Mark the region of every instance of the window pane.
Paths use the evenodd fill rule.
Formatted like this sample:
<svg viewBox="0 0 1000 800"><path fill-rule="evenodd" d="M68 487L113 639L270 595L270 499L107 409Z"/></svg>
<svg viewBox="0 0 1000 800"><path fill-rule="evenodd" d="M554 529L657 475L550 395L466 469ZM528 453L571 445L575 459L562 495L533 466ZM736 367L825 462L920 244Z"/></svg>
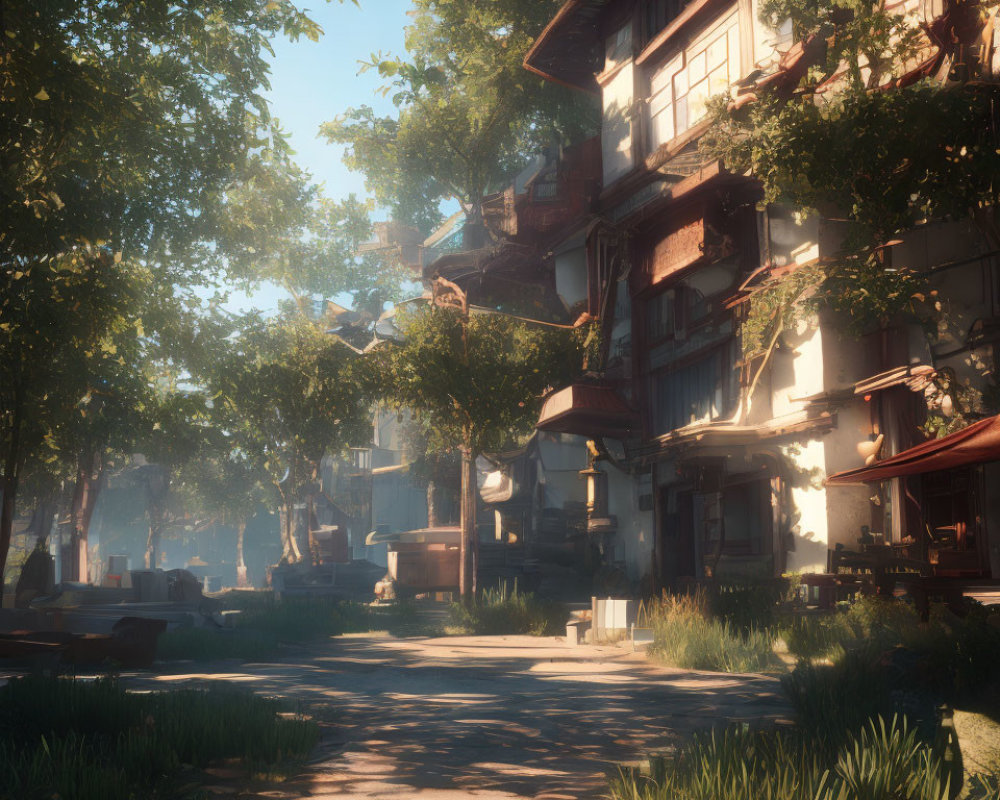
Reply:
<svg viewBox="0 0 1000 800"><path fill-rule="evenodd" d="M707 112L706 105L709 95L709 89L707 78L691 88L688 95L688 125L692 125L704 117Z"/></svg>
<svg viewBox="0 0 1000 800"><path fill-rule="evenodd" d="M708 65L708 69L711 70L725 63L727 56L727 40L725 34L716 39L709 47L707 53Z"/></svg>
<svg viewBox="0 0 1000 800"><path fill-rule="evenodd" d="M651 341L655 341L674 334L674 294L672 290L660 294L650 300L648 304L648 334Z"/></svg>
<svg viewBox="0 0 1000 800"><path fill-rule="evenodd" d="M674 138L673 113L673 105L667 105L662 111L652 118L650 122L651 128L651 142L654 149Z"/></svg>
<svg viewBox="0 0 1000 800"><path fill-rule="evenodd" d="M711 73L709 77L709 96L714 96L727 91L729 87L729 81L727 65L722 66Z"/></svg>
<svg viewBox="0 0 1000 800"><path fill-rule="evenodd" d="M675 98L679 98L682 95L686 94L688 90L688 70L681 70L674 78L674 94Z"/></svg>
<svg viewBox="0 0 1000 800"><path fill-rule="evenodd" d="M677 99L675 103L675 133L678 134L684 131L688 128L688 98L685 96Z"/></svg>
<svg viewBox="0 0 1000 800"><path fill-rule="evenodd" d="M739 25L733 25L728 32L728 57L730 64L730 80L734 81L739 70L740 54Z"/></svg>
<svg viewBox="0 0 1000 800"><path fill-rule="evenodd" d="M701 51L696 55L691 58L688 70L689 74L689 82L694 83L705 77L707 70L707 61L705 51Z"/></svg>
<svg viewBox="0 0 1000 800"><path fill-rule="evenodd" d="M732 403L727 395L727 373L733 369L732 359L733 349L728 345L714 350L698 361L682 368L657 372L650 376L649 392L653 410L654 434L660 435L696 422L705 422L721 418L730 413Z"/></svg>

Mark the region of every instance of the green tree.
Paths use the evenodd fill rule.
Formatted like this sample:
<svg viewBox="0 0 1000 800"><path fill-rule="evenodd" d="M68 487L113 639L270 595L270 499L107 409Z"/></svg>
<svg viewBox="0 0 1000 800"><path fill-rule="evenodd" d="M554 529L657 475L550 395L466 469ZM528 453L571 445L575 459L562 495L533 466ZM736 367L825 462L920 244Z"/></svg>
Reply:
<svg viewBox="0 0 1000 800"><path fill-rule="evenodd" d="M302 559L293 531L294 505L301 498L312 501L322 456L369 443L371 420L361 382L354 373L360 367L355 353L305 319L295 316L246 324L235 338L226 341L227 352L220 355L207 379L220 422L231 438L234 448L258 470L267 475L278 494L284 514L282 534L283 560L293 562Z"/></svg>
<svg viewBox="0 0 1000 800"><path fill-rule="evenodd" d="M460 494L461 457L457 447L445 445L430 426L427 418L410 417L405 420L402 431L403 441L407 456L409 474L418 481L426 482L428 527L435 527L450 520L441 520L438 502L443 491L456 497Z"/></svg>
<svg viewBox="0 0 1000 800"><path fill-rule="evenodd" d="M52 457L42 445L91 438L114 403L105 403L98 415L86 399L100 396L99 380L117 380L101 367L98 347L139 348L143 333L135 327L133 345L124 347L125 328L138 322L131 303L139 282L163 304L142 317L148 339L172 340L173 308L194 302L193 287L225 276L246 282L291 269L289 251L316 199L316 190L294 163L262 95L267 86L269 40L277 35L319 37L320 29L288 0L197 0L176 5L153 2L108 3L97 0L8 0L0 6L0 148L4 178L0 185L0 436L3 501L0 511L0 569L8 548L18 489L27 464ZM79 475L93 475L96 462L81 454Z"/></svg>
<svg viewBox="0 0 1000 800"><path fill-rule="evenodd" d="M160 543L165 532L176 523L178 499L173 490L174 482L181 470L205 454L213 437L212 420L208 400L203 391L169 387L158 392L146 415L147 426L136 447L149 463L133 472L133 480L145 493L148 528L145 562L146 569L154 569L159 565Z"/></svg>
<svg viewBox="0 0 1000 800"><path fill-rule="evenodd" d="M352 194L342 201L323 199L318 202L309 217L305 251L298 261L292 277L299 287L326 298L346 293L352 296L354 308L374 321L378 318L387 302L396 302L402 299L402 291L406 283L420 278L407 271L394 254L373 251L361 252L361 246L373 238L374 230L371 218L373 203L360 200Z"/></svg>
<svg viewBox="0 0 1000 800"><path fill-rule="evenodd" d="M461 521L462 529L461 592L466 599L475 591L476 551L476 457L482 453L496 452L528 435L536 422L544 394L551 386L564 384L580 374L583 368L586 332L528 324L500 314L468 314L460 309L430 306L406 313L401 317L402 343L386 343L373 352L383 400L392 406L412 411L422 423L430 450L458 450L461 455Z"/></svg>
<svg viewBox="0 0 1000 800"><path fill-rule="evenodd" d="M4 291L0 291L0 437L3 500L0 518L0 569L9 546L17 494L26 472L51 470L53 462L61 460L92 475L97 451L108 444L140 390L131 373L133 352L125 345L135 334L139 296L148 286L148 274L139 268L125 271L108 251L81 247L53 259L0 273ZM81 497L74 507L81 525L88 510Z"/></svg>
<svg viewBox="0 0 1000 800"><path fill-rule="evenodd" d="M181 507L198 518L210 520L217 524L236 527L237 536L237 550L236 554L237 586L244 587L248 586L244 549L245 530L250 519L263 507L272 507L277 504L278 496L267 475L237 445L232 435L217 429L209 444L197 458L190 461L181 469L175 482L175 491L180 500Z"/></svg>
<svg viewBox="0 0 1000 800"><path fill-rule="evenodd" d="M363 173L377 203L392 210L394 219L417 226L428 234L440 219L439 206L444 199L458 200L467 214L473 239L467 246L479 246L482 235L480 200L489 190L496 189L542 147L576 141L597 131L595 107L576 93L531 75L521 66L525 54L560 4L554 0L416 0L406 36L407 58L374 55L364 68L374 69L389 82L385 89L399 110L395 116L379 116L369 107L352 108L320 130L332 142L347 144L345 164Z"/></svg>

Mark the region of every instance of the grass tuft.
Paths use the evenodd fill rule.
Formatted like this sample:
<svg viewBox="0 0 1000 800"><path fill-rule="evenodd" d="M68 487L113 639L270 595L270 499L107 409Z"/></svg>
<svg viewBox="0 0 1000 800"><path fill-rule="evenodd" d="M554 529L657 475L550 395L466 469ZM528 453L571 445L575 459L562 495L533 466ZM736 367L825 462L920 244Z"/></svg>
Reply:
<svg viewBox="0 0 1000 800"><path fill-rule="evenodd" d="M114 677L89 681L32 676L12 680L0 690L0 793L2 800L31 800L58 797L62 800L129 800L133 798L176 798L180 775L186 767L203 768L222 760L238 759L250 775L308 755L319 737L315 722L278 715L281 707L277 701L226 688L145 693L128 692Z"/></svg>
<svg viewBox="0 0 1000 800"><path fill-rule="evenodd" d="M514 635L523 634L541 636L560 634L565 628L568 613L563 605L538 599L534 594L520 592L515 581L511 589L502 581L496 589L485 589L469 607L457 602L450 608L453 631L473 635Z"/></svg>
<svg viewBox="0 0 1000 800"><path fill-rule="evenodd" d="M611 779L611 800L890 800L949 800L949 772L942 758L902 719L893 717L889 723L880 718L872 721L846 742L832 758L825 758L813 745L810 734L802 731L754 731L742 726L694 738L674 756L652 758L648 776L633 769L622 769Z"/></svg>
<svg viewBox="0 0 1000 800"><path fill-rule="evenodd" d="M689 594L667 595L644 608L643 626L652 628L654 637L650 653L669 664L680 668L728 672L760 672L774 666L773 637L768 629L749 626L743 631L726 619L717 619L710 616L708 596L701 590Z"/></svg>

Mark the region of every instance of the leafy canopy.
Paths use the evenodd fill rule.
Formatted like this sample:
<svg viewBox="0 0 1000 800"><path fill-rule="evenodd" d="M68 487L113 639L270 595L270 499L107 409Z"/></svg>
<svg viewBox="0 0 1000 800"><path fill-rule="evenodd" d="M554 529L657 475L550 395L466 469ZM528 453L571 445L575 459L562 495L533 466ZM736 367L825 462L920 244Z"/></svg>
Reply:
<svg viewBox="0 0 1000 800"><path fill-rule="evenodd" d="M793 92L781 88L758 91L754 102L731 107L725 97L714 101L713 125L701 144L708 154L722 159L731 171L752 173L763 185L764 199L847 222L840 252L811 272L811 283L794 292L780 288L781 280L751 300L749 355L758 347L789 313L791 302L841 311L855 333L886 325L902 314L923 317L929 314L924 278L905 264L894 262L885 245L903 232L930 220L973 217L994 246L1000 246L1000 235L993 217L1000 177L1000 156L994 134L994 110L999 90L995 84L968 80L983 69L972 54L948 73L947 63L934 77L914 82L898 81L932 54L918 21L886 9L885 4L868 0L837 0L831 3L809 0L768 0L762 7L762 19L775 27L790 19L795 35L813 55L811 65ZM958 41L957 31L947 31L940 41Z"/></svg>
<svg viewBox="0 0 1000 800"><path fill-rule="evenodd" d="M467 319L457 310L428 306L403 313L400 323L404 339L401 344L385 344L374 353L383 396L389 405L410 410L419 418L430 448L446 450L462 447L475 453L494 452L516 443L534 428L545 392L552 386L563 385L581 374L586 332L532 325L498 314L473 314Z"/></svg>
<svg viewBox="0 0 1000 800"><path fill-rule="evenodd" d="M332 142L347 145L345 164L365 174L368 187L379 204L391 210L396 220L417 226L428 234L440 219L439 206L443 200L455 199L476 216L480 199L523 165L527 157L548 146L574 141L596 132L596 114L590 103L578 94L540 79L523 70L522 58L560 4L554 0L415 0L406 37L407 57L389 57L377 52L363 68L376 70L388 83L384 90L399 109L395 116L379 116L368 106L350 109L320 130Z"/></svg>

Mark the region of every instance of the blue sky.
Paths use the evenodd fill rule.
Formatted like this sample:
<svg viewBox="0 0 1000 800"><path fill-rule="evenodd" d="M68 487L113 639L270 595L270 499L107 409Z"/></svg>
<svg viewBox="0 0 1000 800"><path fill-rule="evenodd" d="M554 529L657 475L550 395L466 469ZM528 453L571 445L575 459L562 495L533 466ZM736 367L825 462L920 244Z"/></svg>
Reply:
<svg viewBox="0 0 1000 800"><path fill-rule="evenodd" d="M370 105L379 113L392 113L392 100L375 92L383 83L375 71L358 75L360 61L368 60L373 52L400 54L404 53L404 28L409 21L406 13L410 6L409 0L360 0L360 7L350 2L314 0L311 4L299 3L324 30L324 35L315 43L303 38L294 43L282 38L273 41L275 54L271 64L270 90L267 94L274 115L288 135L297 163L311 173L315 180L324 184L327 197L340 198L352 193L365 196L363 176L347 170L342 162L343 148L326 142L317 136L320 125L353 106ZM264 311L273 310L283 291L273 286L265 286L251 297L235 292L229 306L234 309L252 305Z"/></svg>
<svg viewBox="0 0 1000 800"><path fill-rule="evenodd" d="M306 6L309 16L321 25L325 33L316 44L303 38L294 43L281 39L274 42L275 56L272 62L271 90L268 94L273 113L290 136L297 163L309 170L316 179L325 183L328 196L339 198L352 192L364 194L363 181L360 175L348 171L341 161L342 149L317 138L318 127L352 106L371 105L380 113L390 113L393 107L390 99L375 93L382 81L374 71L358 75L359 61L368 60L372 52L402 54L404 28L408 21L409 0L359 0L360 6L346 2L314 0L314 5Z"/></svg>

